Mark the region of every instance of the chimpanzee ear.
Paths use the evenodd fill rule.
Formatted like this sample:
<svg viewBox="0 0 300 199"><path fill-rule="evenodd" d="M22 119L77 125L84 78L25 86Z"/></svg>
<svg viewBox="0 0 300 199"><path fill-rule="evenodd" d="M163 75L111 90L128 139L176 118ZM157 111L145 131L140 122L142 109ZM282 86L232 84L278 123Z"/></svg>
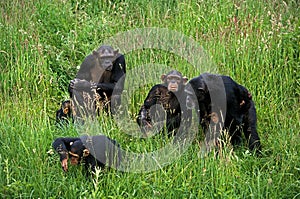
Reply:
<svg viewBox="0 0 300 199"><path fill-rule="evenodd" d="M94 50L92 53L94 54L92 55L99 56L100 53L99 52Z"/></svg>
<svg viewBox="0 0 300 199"><path fill-rule="evenodd" d="M183 84L186 84L188 80L189 79L185 76L183 77L182 78Z"/></svg>
<svg viewBox="0 0 300 199"><path fill-rule="evenodd" d="M87 157L90 153L88 149L84 149L83 152L83 157Z"/></svg>
<svg viewBox="0 0 300 199"><path fill-rule="evenodd" d="M115 57L119 52L119 49L115 50L114 49L114 53Z"/></svg>
<svg viewBox="0 0 300 199"><path fill-rule="evenodd" d="M166 76L165 74L164 74L162 76L161 74L161 79L164 83Z"/></svg>

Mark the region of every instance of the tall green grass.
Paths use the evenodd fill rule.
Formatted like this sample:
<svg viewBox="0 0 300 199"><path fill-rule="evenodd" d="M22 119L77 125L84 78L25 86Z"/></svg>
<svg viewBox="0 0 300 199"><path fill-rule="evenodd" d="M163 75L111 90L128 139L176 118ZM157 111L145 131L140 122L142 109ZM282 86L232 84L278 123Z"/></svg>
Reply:
<svg viewBox="0 0 300 199"><path fill-rule="evenodd" d="M0 198L7 198L300 198L300 167L299 163L300 139L300 63L299 52L300 38L299 5L298 1L180 1L131 1L65 1L61 0L37 1L12 0L0 2L0 126ZM258 128L263 146L263 155L259 158L247 153L246 148L242 147L233 152L230 148L225 148L217 158L212 154L202 157L200 135L178 160L154 172L144 173L124 173L106 169L97 174L94 179L87 179L81 174L82 167L70 167L70 171L65 175L61 170L58 155L46 153L51 149L51 142L58 136L79 136L74 128L59 128L55 126L54 117L60 101L68 98L67 88L69 80L73 79L83 59L102 42L120 32L145 27L158 27L178 31L195 40L204 47L211 59L218 68L219 73L232 76L236 81L244 85L251 91L256 104L258 116ZM158 50L129 51L126 56L128 70L146 63L155 63L166 64L181 71L189 78L199 75L199 71L191 70L191 65L177 56ZM105 117L101 119L101 132L119 141L122 148L139 152L155 150L169 141L160 136L147 140L134 139L122 132L110 118ZM133 120L151 85L147 85L135 94L129 109ZM159 78L150 81L159 83Z"/></svg>

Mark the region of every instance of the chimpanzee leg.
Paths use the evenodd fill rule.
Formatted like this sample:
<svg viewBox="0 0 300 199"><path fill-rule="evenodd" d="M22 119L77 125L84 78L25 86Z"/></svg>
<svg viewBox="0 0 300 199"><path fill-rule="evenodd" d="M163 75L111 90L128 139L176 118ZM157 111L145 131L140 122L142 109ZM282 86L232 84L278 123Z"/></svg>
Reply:
<svg viewBox="0 0 300 199"><path fill-rule="evenodd" d="M260 150L261 148L261 146L260 139L257 132L257 122L256 111L255 106L253 101L251 101L251 105L246 114L243 120L244 125L243 128L244 134L249 144L249 149L252 150Z"/></svg>
<svg viewBox="0 0 300 199"><path fill-rule="evenodd" d="M168 137L171 137L175 135L178 127L180 126L180 120L181 120L180 116L176 115L178 116L173 116L173 119L172 116L168 115L167 116L167 123L166 121L167 133Z"/></svg>

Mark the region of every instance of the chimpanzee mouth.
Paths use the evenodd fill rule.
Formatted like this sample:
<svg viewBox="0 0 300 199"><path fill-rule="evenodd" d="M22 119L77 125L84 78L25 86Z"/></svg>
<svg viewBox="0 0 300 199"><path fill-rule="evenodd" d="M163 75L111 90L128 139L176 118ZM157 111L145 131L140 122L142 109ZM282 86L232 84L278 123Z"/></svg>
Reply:
<svg viewBox="0 0 300 199"><path fill-rule="evenodd" d="M71 165L77 165L79 163L71 161Z"/></svg>
<svg viewBox="0 0 300 199"><path fill-rule="evenodd" d="M107 71L111 71L112 70L112 66L108 66L105 70Z"/></svg>
<svg viewBox="0 0 300 199"><path fill-rule="evenodd" d="M170 89L169 90L173 92L177 92L177 87L170 87Z"/></svg>

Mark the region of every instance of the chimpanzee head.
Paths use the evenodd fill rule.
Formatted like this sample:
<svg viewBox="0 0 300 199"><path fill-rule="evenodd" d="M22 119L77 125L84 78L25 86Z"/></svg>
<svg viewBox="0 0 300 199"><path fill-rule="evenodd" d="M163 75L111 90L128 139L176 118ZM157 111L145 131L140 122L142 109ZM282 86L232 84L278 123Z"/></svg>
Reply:
<svg viewBox="0 0 300 199"><path fill-rule="evenodd" d="M82 157L85 157L89 155L89 153L88 149L86 149L81 140L78 140L73 143L71 143L71 148L69 152L69 157L72 165L76 165L80 163Z"/></svg>
<svg viewBox="0 0 300 199"><path fill-rule="evenodd" d="M71 101L69 100L65 100L67 101L63 101L61 107L61 108L63 112L63 114L68 115L66 116L70 116L71 112Z"/></svg>
<svg viewBox="0 0 300 199"><path fill-rule="evenodd" d="M93 54L97 56L99 61L100 66L107 71L111 71L113 67L113 64L116 59L118 54L118 50L114 50L111 46L102 45L97 51L93 51Z"/></svg>
<svg viewBox="0 0 300 199"><path fill-rule="evenodd" d="M182 76L182 75L179 71L173 70L166 74L163 74L161 77L161 78L164 83L164 85L166 85L169 91L176 92L181 91L183 87L186 83L188 79L187 78Z"/></svg>
<svg viewBox="0 0 300 199"><path fill-rule="evenodd" d="M56 119L57 123L59 123L63 121L64 122L68 123L69 118L73 117L72 116L73 110L72 112L72 108L71 101L69 100L67 100L62 102L61 107L58 111L57 109L56 115Z"/></svg>
<svg viewBox="0 0 300 199"><path fill-rule="evenodd" d="M204 102L205 100L209 99L209 91L207 86L202 75L199 76L194 78L190 80L188 84L186 86L184 91L187 93L186 104L187 108L189 109L193 109L196 107L196 103Z"/></svg>

